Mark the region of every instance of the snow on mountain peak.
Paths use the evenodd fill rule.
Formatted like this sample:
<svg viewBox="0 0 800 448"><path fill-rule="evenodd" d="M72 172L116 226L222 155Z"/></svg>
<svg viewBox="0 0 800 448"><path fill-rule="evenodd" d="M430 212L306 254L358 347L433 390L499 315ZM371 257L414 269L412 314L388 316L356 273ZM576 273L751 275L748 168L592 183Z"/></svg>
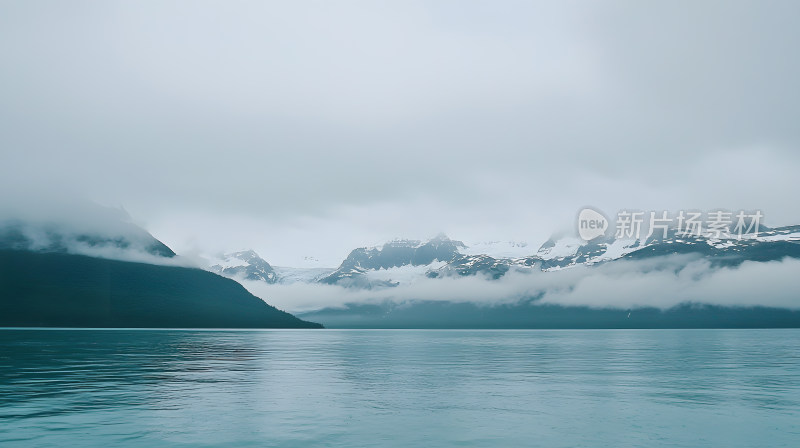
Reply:
<svg viewBox="0 0 800 448"><path fill-rule="evenodd" d="M549 260L573 256L577 253L578 249L586 244L586 242L576 237L569 237L569 236L554 240L552 238L543 244L536 253L538 257L544 260Z"/></svg>
<svg viewBox="0 0 800 448"><path fill-rule="evenodd" d="M466 255L488 255L495 258L518 258L530 256L535 253L534 249L527 242L513 241L486 241L484 242L476 242L462 249L461 252Z"/></svg>
<svg viewBox="0 0 800 448"><path fill-rule="evenodd" d="M262 280L272 284L278 280L274 270L271 265L262 258L253 250L245 250L236 252L225 254L216 259L211 261L209 268L211 271L227 277L236 278L240 278L248 280Z"/></svg>

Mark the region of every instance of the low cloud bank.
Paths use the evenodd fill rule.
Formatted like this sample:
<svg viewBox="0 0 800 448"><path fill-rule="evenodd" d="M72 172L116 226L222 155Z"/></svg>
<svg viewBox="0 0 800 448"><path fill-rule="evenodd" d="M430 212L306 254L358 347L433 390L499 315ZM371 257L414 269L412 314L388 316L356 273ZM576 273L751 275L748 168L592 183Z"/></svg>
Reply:
<svg viewBox="0 0 800 448"><path fill-rule="evenodd" d="M137 225L124 209L100 206L91 202L73 199L59 201L55 199L42 197L35 205L0 201L0 248L50 252L62 252L99 258L162 265L190 267L202 267L205 263L195 257L177 256L166 246L141 227Z"/></svg>
<svg viewBox="0 0 800 448"><path fill-rule="evenodd" d="M138 248L125 249L112 246L94 246L83 244L75 244L73 245L68 245L66 249L67 253L105 259L132 262L166 266L172 266L202 269L204 265L201 259L183 256L165 257L151 254Z"/></svg>
<svg viewBox="0 0 800 448"><path fill-rule="evenodd" d="M250 292L276 307L292 312L307 312L327 308L341 308L351 304L371 304L389 301L399 304L416 301L435 301L468 302L486 306L515 303L532 297L544 304L629 309L652 307L666 309L686 302L730 306L763 306L800 310L800 260L787 258L781 261L765 262L745 262L737 267L712 267L709 261L696 256L679 255L640 261L618 261L597 266L579 266L554 272L526 271L512 271L496 281L480 276L443 278L435 279L424 278L392 288L362 290L331 285L298 283L287 285L248 281L241 282Z"/></svg>

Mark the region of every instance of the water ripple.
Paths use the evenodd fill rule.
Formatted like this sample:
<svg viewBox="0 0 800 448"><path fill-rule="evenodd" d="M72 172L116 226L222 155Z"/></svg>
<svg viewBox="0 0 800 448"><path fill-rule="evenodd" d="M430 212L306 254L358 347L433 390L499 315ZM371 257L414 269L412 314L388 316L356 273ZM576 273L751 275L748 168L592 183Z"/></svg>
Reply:
<svg viewBox="0 0 800 448"><path fill-rule="evenodd" d="M216 331L122 330L1 330L0 335L0 443L10 446L543 446L800 446L800 330L464 331Z"/></svg>

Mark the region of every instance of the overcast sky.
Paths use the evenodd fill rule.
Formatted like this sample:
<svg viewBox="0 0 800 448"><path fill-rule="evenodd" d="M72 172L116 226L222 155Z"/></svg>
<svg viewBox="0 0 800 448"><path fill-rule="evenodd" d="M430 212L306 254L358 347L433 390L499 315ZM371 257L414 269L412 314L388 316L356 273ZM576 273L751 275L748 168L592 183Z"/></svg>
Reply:
<svg viewBox="0 0 800 448"><path fill-rule="evenodd" d="M335 266L352 248L397 237L426 238L442 232L468 243L490 240L525 240L537 246L552 233L571 228L578 210L589 204L612 214L621 209L762 209L767 225L800 224L800 125L800 26L800 1L643 2L419 1L375 2L315 1L190 1L0 2L0 171L3 202L43 207L42 197L73 195L124 208L142 225L181 254L254 248L273 265L290 265L309 255Z"/></svg>

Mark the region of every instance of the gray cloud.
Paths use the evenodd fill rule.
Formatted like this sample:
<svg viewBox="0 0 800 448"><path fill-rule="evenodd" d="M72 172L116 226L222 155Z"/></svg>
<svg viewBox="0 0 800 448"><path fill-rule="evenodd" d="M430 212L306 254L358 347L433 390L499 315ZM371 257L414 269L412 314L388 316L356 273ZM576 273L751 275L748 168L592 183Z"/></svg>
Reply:
<svg viewBox="0 0 800 448"><path fill-rule="evenodd" d="M800 57L794 48L800 34L792 19L800 13L798 2L723 2L642 4L638 2L394 2L229 2L4 2L0 11L0 188L33 207L42 205L23 198L31 188L47 192L70 190L107 204L122 204L152 232L180 252L254 247L272 262L282 263L298 252L340 260L351 247L397 236L423 237L444 231L466 241L493 238L541 240L558 227L569 225L577 208L589 204L611 211L623 208L699 208L762 209L772 224L800 223L800 207L789 195L798 189L800 132L794 122L800 103Z"/></svg>

